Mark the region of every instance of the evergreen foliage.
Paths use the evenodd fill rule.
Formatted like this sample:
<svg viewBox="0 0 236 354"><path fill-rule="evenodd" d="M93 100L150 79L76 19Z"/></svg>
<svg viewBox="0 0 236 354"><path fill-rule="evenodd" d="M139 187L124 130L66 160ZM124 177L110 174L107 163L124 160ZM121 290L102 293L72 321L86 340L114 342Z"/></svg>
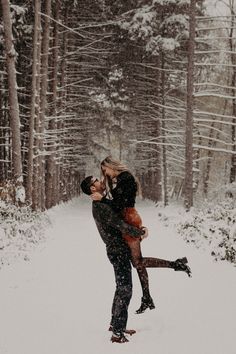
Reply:
<svg viewBox="0 0 236 354"><path fill-rule="evenodd" d="M125 162L141 181L144 197L159 201L164 198L166 205L169 198L189 193L183 188L186 177L185 154L187 149L185 139L186 135L187 69L189 43L189 17L192 1L186 0L107 0L75 1L35 0L31 1L11 1L10 12L14 44L10 54L14 56L19 107L20 133L12 131L6 56L3 18L0 19L0 182L20 183L22 177L14 181L13 157L21 158L23 178L23 185L26 189L27 202L35 209L41 210L70 199L79 193L79 183L86 173L94 173L102 159L110 153ZM197 16L193 78L194 82L193 139L193 195L208 194L215 182L214 177L218 176L223 184L235 179L235 110L234 67L233 10L225 20L207 16L203 0L196 0L195 12ZM13 142L17 135L21 144L20 151L14 151ZM219 164L223 174L214 172ZM218 50L220 41L222 50Z"/></svg>

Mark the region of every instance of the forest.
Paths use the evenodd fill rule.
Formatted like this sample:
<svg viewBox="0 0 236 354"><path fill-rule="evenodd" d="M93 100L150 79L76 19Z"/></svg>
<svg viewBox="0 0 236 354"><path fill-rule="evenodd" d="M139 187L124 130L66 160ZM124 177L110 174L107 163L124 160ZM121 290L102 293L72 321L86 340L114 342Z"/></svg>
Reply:
<svg viewBox="0 0 236 354"><path fill-rule="evenodd" d="M236 236L236 0L0 0L0 309L0 354L100 354L110 354L115 336L123 341L122 354L141 353L179 354L235 354ZM110 155L122 161L134 175L138 183L125 189L133 193L127 206L139 220L125 219L124 209L106 213L102 207L96 221L96 203L91 202L95 195L83 195L80 186L85 176L101 177L101 161ZM145 226L146 232L127 248L123 238L129 236L124 221L134 226ZM114 327L129 308L129 323ZM109 184L118 187L119 175L113 174ZM91 191L98 181L93 179L87 189ZM136 187L141 190L134 208ZM139 273L133 272L133 286L130 260ZM127 198L122 191L118 197Z"/></svg>
<svg viewBox="0 0 236 354"><path fill-rule="evenodd" d="M205 200L220 187L230 194L236 178L236 40L235 6L232 0L223 1L225 8L224 15L211 14L207 9L207 1L201 0L35 0L1 0L0 19L0 199L18 206L28 205L33 210L43 211L80 194L80 181L86 174L99 173L99 162L110 154L126 163L140 180L144 198L167 205L173 200L180 199L187 210L198 200Z"/></svg>

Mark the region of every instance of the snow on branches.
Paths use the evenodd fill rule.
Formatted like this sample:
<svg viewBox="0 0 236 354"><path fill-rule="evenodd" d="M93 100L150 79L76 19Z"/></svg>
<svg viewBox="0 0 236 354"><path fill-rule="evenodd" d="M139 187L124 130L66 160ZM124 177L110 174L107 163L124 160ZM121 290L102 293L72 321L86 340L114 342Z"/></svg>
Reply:
<svg viewBox="0 0 236 354"><path fill-rule="evenodd" d="M116 65L109 71L108 76L106 80L106 87L104 88L101 87L95 90L91 90L90 93L91 100L96 104L97 104L99 108L104 109L104 108L109 109L119 109L122 111L127 111L128 109L127 103L129 99L123 84L124 77L123 70Z"/></svg>
<svg viewBox="0 0 236 354"><path fill-rule="evenodd" d="M150 5L144 5L132 11L131 13L125 14L123 18L118 23L121 29L127 32L131 39L132 40L141 40L145 47L146 51L154 55L158 55L161 50L165 51L173 51L181 46L188 36L189 35L188 28L188 15L186 11L190 2L186 0L179 1L167 0L153 0Z"/></svg>

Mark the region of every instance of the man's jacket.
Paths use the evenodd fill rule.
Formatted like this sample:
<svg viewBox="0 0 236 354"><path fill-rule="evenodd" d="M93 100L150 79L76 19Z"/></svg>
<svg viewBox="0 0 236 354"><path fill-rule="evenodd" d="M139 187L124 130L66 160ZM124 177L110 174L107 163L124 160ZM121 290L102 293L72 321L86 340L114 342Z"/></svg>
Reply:
<svg viewBox="0 0 236 354"><path fill-rule="evenodd" d="M122 237L122 234L128 234L134 237L139 237L144 234L144 230L135 227L124 222L119 216L119 215L114 212L110 206L105 203L98 201L93 201L92 206L92 211L95 222L101 237L105 244L106 244L107 252L112 253L120 253L120 251L126 249L127 247Z"/></svg>

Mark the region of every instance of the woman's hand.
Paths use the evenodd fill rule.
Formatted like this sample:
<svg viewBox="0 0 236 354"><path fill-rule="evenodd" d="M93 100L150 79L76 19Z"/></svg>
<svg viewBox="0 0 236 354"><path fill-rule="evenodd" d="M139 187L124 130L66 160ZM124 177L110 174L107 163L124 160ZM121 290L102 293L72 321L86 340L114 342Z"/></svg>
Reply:
<svg viewBox="0 0 236 354"><path fill-rule="evenodd" d="M143 239L148 237L148 231L147 227L142 226L141 229L145 231L145 233L141 236L141 240L143 240Z"/></svg>
<svg viewBox="0 0 236 354"><path fill-rule="evenodd" d="M100 201L102 198L103 197L102 194L99 193L99 192L95 192L91 194L91 196L92 200L96 201Z"/></svg>

